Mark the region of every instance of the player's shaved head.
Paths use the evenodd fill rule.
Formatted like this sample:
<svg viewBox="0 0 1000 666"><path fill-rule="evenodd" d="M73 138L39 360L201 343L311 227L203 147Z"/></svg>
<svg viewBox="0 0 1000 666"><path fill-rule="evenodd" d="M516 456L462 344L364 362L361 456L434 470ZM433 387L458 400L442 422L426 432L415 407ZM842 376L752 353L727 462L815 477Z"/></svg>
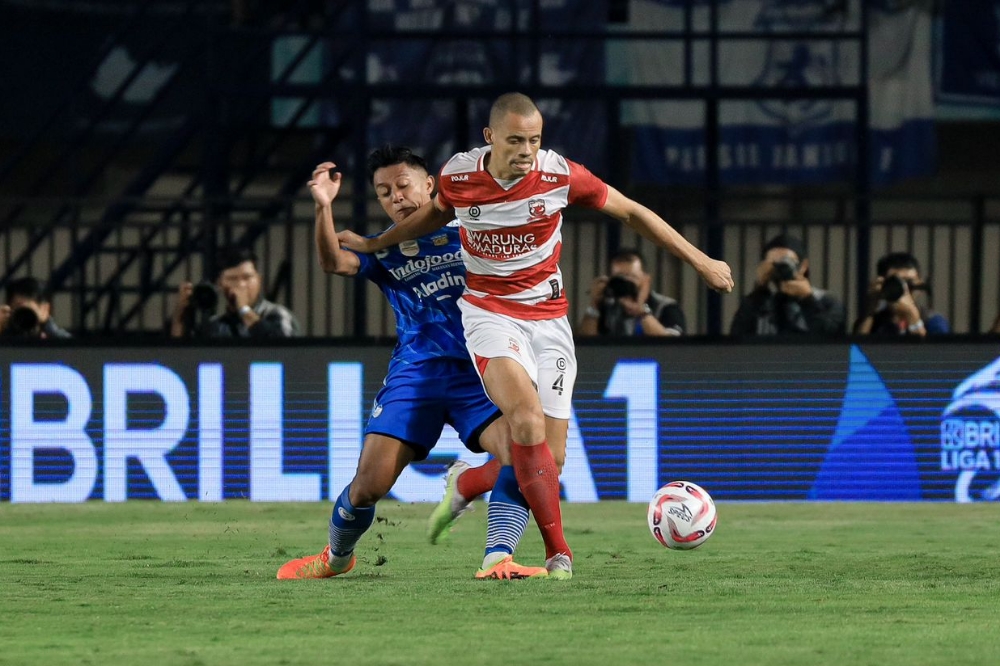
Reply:
<svg viewBox="0 0 1000 666"><path fill-rule="evenodd" d="M516 92L511 92L502 95L496 99L491 108L489 120L490 127L496 127L502 120L509 113L524 117L528 117L540 112L534 102L526 95Z"/></svg>

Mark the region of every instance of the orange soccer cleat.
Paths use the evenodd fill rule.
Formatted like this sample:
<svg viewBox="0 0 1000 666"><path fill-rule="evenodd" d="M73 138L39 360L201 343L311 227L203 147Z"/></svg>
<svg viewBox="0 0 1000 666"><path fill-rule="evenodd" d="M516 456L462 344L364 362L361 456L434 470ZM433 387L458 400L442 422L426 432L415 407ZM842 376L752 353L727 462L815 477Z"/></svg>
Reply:
<svg viewBox="0 0 1000 666"><path fill-rule="evenodd" d="M277 573L277 579L285 580L296 579L316 579L332 577L344 574L352 570L356 563L356 556L352 553L346 556L339 557L332 554L329 546L326 546L322 553L292 560L281 566Z"/></svg>
<svg viewBox="0 0 1000 666"><path fill-rule="evenodd" d="M512 555L508 555L488 568L483 569L479 569L475 575L476 579L514 580L547 576L549 572L545 567L531 567L521 565L513 561Z"/></svg>

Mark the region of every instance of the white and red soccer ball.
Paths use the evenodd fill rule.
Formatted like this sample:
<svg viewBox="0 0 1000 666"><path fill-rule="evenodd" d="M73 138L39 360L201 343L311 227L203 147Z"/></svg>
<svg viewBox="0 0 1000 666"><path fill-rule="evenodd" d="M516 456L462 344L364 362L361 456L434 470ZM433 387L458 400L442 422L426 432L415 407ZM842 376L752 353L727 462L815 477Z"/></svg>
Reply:
<svg viewBox="0 0 1000 666"><path fill-rule="evenodd" d="M693 483L685 481L673 481L660 488L649 502L647 516L649 529L655 538L664 546L671 549L688 550L695 548L707 541L714 531L717 519L716 507L712 498L704 489Z"/></svg>

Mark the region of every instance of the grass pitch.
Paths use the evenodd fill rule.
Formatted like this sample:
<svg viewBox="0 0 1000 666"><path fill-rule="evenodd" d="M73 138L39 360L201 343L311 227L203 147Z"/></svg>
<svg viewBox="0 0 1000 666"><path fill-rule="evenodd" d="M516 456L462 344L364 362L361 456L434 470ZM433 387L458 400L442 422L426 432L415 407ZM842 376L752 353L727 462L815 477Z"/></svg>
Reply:
<svg viewBox="0 0 1000 666"><path fill-rule="evenodd" d="M0 519L0 663L5 664L386 664L586 664L873 665L990 664L1000 659L1000 505L907 504L721 504L718 532L699 551L668 552L648 534L642 504L564 505L565 530L577 556L573 581L474 581L485 531L485 510L465 516L447 543L433 548L423 540L429 505L380 504L378 522L359 545L359 565L350 575L325 581L275 581L276 568L288 558L318 552L325 542L329 505L175 504L134 502L72 506L1 505ZM531 523L517 560L540 564L544 549Z"/></svg>

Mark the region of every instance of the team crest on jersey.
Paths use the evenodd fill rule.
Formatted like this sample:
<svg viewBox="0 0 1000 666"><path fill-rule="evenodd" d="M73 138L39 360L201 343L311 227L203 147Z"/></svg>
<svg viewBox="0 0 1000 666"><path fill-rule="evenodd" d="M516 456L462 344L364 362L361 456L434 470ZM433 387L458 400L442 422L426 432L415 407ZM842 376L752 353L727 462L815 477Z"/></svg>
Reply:
<svg viewBox="0 0 1000 666"><path fill-rule="evenodd" d="M474 205L469 208L469 216L474 219L479 217L481 213L480 207Z"/></svg>
<svg viewBox="0 0 1000 666"><path fill-rule="evenodd" d="M531 217L543 217L546 213L546 208L545 201L541 199L532 199L528 201L529 213Z"/></svg>
<svg viewBox="0 0 1000 666"><path fill-rule="evenodd" d="M419 246L417 240L407 240L399 244L399 248L402 254L409 257L417 256L419 253Z"/></svg>
<svg viewBox="0 0 1000 666"><path fill-rule="evenodd" d="M446 235L440 235L431 238L433 245L438 246L443 246L448 243L448 239Z"/></svg>

